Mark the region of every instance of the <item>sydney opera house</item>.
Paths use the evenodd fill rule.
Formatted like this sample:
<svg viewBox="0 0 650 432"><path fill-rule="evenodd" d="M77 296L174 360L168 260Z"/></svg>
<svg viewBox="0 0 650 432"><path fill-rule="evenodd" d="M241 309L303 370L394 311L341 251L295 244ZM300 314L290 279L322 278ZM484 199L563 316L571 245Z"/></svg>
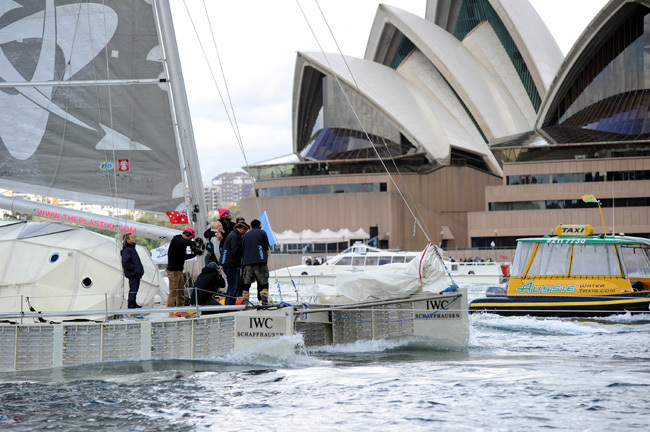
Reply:
<svg viewBox="0 0 650 432"><path fill-rule="evenodd" d="M650 0L612 0L596 15L565 58L544 23L527 0L428 0L424 18L385 4L378 7L363 59L320 52L297 53L293 94L293 154L245 168L256 178L255 191L260 206L268 211L274 230L373 229L384 248L420 249L430 239L449 248L487 247L494 241L498 247L512 247L516 238L550 233L557 224L591 224L597 233L604 231L596 204L582 202L581 195L592 194L601 201L606 231L648 237L650 227ZM243 212L257 212L253 197L242 203Z"/></svg>

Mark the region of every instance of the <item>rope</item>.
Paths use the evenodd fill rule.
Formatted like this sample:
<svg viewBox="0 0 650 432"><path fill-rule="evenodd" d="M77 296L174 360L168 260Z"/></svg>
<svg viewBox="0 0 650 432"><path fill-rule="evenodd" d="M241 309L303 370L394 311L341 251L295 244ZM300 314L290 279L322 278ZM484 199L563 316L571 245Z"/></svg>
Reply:
<svg viewBox="0 0 650 432"><path fill-rule="evenodd" d="M412 209L394 178L395 177L391 174L364 126L349 98L339 78L326 55L307 17L298 0L296 0L302 14L319 48L333 75L367 140L370 144L378 159L401 198L417 224L420 228L428 241L432 241L430 236ZM352 79L355 88L360 92L360 89L349 66L343 54L324 14L317 0L315 0L322 17L325 22L336 45L340 55ZM389 156L393 163L397 172L402 179L404 186L413 202L413 200L409 190L401 175L400 171L390 153L388 152Z"/></svg>

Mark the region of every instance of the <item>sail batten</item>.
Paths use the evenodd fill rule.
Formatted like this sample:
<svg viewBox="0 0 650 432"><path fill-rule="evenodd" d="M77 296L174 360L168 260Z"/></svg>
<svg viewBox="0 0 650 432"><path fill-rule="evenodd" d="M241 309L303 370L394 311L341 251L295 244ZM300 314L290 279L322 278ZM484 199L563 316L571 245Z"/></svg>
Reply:
<svg viewBox="0 0 650 432"><path fill-rule="evenodd" d="M15 0L13 8L0 9L0 187L19 192L137 210L164 212L185 207L185 197L177 192L184 183L177 143L176 122L170 102L171 86L160 54L162 42L159 37L152 2L111 0L62 0L42 2Z"/></svg>

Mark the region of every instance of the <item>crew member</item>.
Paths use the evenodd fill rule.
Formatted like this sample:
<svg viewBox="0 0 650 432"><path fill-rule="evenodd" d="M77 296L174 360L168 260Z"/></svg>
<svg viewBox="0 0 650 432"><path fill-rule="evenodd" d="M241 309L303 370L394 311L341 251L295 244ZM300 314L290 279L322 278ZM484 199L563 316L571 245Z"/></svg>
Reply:
<svg viewBox="0 0 650 432"><path fill-rule="evenodd" d="M223 288L226 286L225 281L221 275L221 270L216 262L209 262L203 269L201 273L197 278L191 291L190 304L195 305L197 304L197 299L199 305L221 305L218 301L214 299L214 295L218 295L219 288Z"/></svg>
<svg viewBox="0 0 650 432"><path fill-rule="evenodd" d="M136 250L135 237L133 233L127 233L124 237L124 246L122 252L121 252L123 271L129 282L128 308L141 308L141 306L136 303L136 299L141 279L144 274L144 269L140 258Z"/></svg>
<svg viewBox="0 0 650 432"><path fill-rule="evenodd" d="M242 257L242 237L248 230L248 226L244 221L236 224L234 229L229 235L225 242L222 254L222 264L228 283L226 295L226 305L235 305L239 289L241 261Z"/></svg>
<svg viewBox="0 0 650 432"><path fill-rule="evenodd" d="M249 293L248 288L253 282L257 282L258 298L262 303L262 305L268 305L268 285L269 272L267 263L269 250L270 249L268 237L265 231L261 229L261 222L255 219L251 221L251 230L242 237L242 259L244 288L243 295L244 299L248 301Z"/></svg>
<svg viewBox="0 0 650 432"><path fill-rule="evenodd" d="M184 301L185 297L184 288L183 270L185 260L190 259L198 255L202 255L203 251L191 240L195 238L195 230L191 227L187 227L182 233L173 237L168 250L168 263L166 271L169 282L169 295L167 303L167 307L173 307L184 306Z"/></svg>
<svg viewBox="0 0 650 432"><path fill-rule="evenodd" d="M229 209L225 208L218 208L219 216L220 216L219 221L222 225L222 230L221 232L222 238L219 245L219 252L221 253L224 247L225 241L229 234L233 231L235 224L232 220L232 215Z"/></svg>

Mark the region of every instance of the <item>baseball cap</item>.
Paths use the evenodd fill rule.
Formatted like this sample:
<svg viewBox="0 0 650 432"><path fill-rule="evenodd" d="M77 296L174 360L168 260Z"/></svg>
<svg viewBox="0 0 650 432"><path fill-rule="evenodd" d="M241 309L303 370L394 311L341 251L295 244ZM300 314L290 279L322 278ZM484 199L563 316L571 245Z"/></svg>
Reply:
<svg viewBox="0 0 650 432"><path fill-rule="evenodd" d="M188 235L195 236L195 231L193 227L186 227L184 231Z"/></svg>

